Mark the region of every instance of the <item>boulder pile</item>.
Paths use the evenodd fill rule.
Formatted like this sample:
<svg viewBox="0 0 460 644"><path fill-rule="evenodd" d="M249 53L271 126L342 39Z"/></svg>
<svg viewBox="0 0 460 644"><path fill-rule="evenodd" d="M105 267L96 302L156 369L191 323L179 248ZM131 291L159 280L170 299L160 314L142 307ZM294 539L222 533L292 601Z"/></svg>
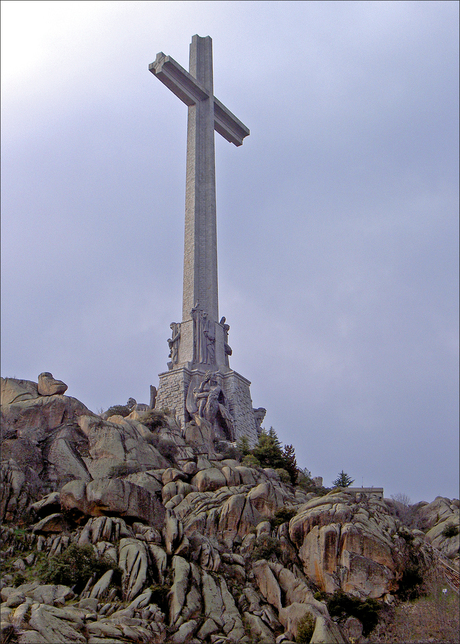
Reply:
<svg viewBox="0 0 460 644"><path fill-rule="evenodd" d="M351 494L341 488L322 495L282 482L275 469L243 466L228 445L212 446L205 452L186 437L194 434L193 425L182 432L173 415L135 409L128 415L97 416L76 399L64 395L66 385L44 372L37 382L2 378L2 477L0 547L6 572L0 585L2 638L20 644L54 644L79 641L83 644L160 643L222 644L231 642L277 644L301 641L307 631L310 642L346 643L352 631L355 642L365 641L359 620L350 617L345 625L330 617L325 597L342 591L359 599L392 603L407 565L415 556L427 563L431 555L426 539L453 560L458 553L458 536L446 537L446 526L458 522L458 501L438 499L417 509L426 524L427 535L420 529L409 531L396 516L392 504L373 496ZM83 578L84 559L95 562Z"/></svg>

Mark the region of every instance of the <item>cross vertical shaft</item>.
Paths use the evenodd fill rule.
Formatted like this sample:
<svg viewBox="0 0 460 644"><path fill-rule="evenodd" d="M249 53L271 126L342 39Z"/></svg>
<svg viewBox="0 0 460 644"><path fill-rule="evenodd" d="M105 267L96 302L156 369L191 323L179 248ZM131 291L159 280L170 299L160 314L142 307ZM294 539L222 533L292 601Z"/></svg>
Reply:
<svg viewBox="0 0 460 644"><path fill-rule="evenodd" d="M228 343L229 326L224 317L219 321L218 314L217 253L214 131L236 146L241 146L245 137L249 135L249 129L224 105L213 94L212 42L210 37L201 37L194 35L190 48L189 72L170 57L159 51L149 70L188 106L183 302L182 321L170 323L171 336L168 340L170 352L167 372L160 374L160 383L155 405L156 409L173 408L186 437L189 430L191 443L196 444L200 451L209 450L210 444L202 445L193 427L187 425L193 417L198 427L209 427L209 440L234 440L243 435L247 436L251 446L257 441L257 427L249 389L250 382L229 368L229 360L232 350Z"/></svg>
<svg viewBox="0 0 460 644"><path fill-rule="evenodd" d="M194 35L190 48L189 73L174 60L160 51L148 69L188 106L184 262L182 322L171 324L172 335L169 341L171 362L167 364L171 370L185 364L192 368L211 368L228 367L228 360L231 350L226 339L229 327L218 318L218 290L214 130L234 145L240 146L250 131L213 94L212 38Z"/></svg>
<svg viewBox="0 0 460 644"><path fill-rule="evenodd" d="M218 322L217 238L216 220L215 165L214 134L214 106L212 56L212 41L210 37L201 37L194 35L190 47L190 73L205 89L208 95L205 99L188 106L187 154L184 255L183 300L182 320L188 320L193 307L198 303L203 310L207 312L213 321Z"/></svg>

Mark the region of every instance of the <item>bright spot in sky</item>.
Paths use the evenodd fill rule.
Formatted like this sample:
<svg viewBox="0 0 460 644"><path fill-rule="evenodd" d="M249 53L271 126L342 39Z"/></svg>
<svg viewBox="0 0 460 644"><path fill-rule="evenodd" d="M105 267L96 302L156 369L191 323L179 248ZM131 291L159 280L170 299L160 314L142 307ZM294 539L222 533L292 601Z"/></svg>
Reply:
<svg viewBox="0 0 460 644"><path fill-rule="evenodd" d="M96 18L98 13L102 14L106 8L107 2L80 1L56 2L40 2L28 1L2 1L1 42L1 61L2 83L7 84L27 74L32 75L40 67L44 66L54 58L58 45L62 44L65 52L65 45L74 34L80 30L82 23L87 22L88 16L92 17L91 25L93 28L100 24ZM50 40L55 46L50 48ZM80 33L84 36L84 30Z"/></svg>

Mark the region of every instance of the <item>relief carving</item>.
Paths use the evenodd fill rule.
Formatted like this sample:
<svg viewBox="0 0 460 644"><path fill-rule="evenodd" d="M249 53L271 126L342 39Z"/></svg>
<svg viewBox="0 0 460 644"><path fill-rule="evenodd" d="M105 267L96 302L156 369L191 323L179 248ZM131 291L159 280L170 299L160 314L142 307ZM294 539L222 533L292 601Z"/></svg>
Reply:
<svg viewBox="0 0 460 644"><path fill-rule="evenodd" d="M197 375L193 376L188 389L186 404L187 410L198 425L201 425L203 421L207 422L212 427L215 439L222 439L230 441L234 441L234 436L233 421L227 406L223 390L216 374L209 371L203 376Z"/></svg>
<svg viewBox="0 0 460 644"><path fill-rule="evenodd" d="M210 318L208 313L202 310L197 303L191 311L191 315L193 322L193 362L204 364L215 364L215 322Z"/></svg>

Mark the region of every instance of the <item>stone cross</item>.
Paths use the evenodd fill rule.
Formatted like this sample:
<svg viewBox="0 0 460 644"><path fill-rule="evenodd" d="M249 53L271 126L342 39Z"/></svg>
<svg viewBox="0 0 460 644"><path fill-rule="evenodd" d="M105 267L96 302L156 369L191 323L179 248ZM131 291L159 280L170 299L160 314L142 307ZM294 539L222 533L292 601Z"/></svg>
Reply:
<svg viewBox="0 0 460 644"><path fill-rule="evenodd" d="M250 131L213 95L212 38L195 36L191 39L189 73L173 59L161 52L157 55L155 62L149 65L149 70L188 106L185 225L183 295L182 321L176 347L170 354L176 358L176 363L190 365L205 364L218 366L225 363L224 330L218 319L217 247L214 130L238 147ZM170 368L176 365L170 363Z"/></svg>

